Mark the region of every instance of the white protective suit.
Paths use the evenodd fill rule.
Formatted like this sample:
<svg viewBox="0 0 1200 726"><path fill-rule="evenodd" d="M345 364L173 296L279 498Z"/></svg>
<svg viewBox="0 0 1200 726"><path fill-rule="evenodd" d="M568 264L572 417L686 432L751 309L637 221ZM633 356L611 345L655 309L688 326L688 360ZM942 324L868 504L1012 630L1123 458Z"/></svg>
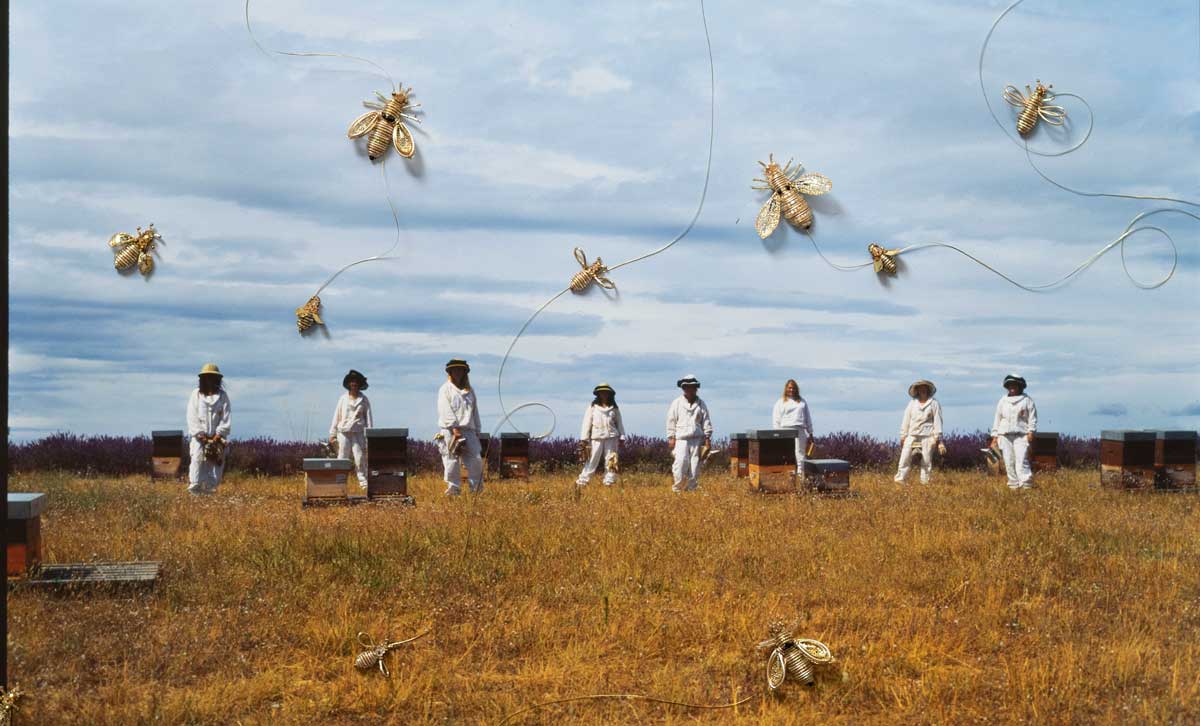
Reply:
<svg viewBox="0 0 1200 726"><path fill-rule="evenodd" d="M438 426L443 436L438 443L444 466L444 478L447 484L446 495L455 496L461 494L461 467L466 466L470 491L475 494L483 491L481 447L478 434L481 427L474 389L461 390L448 380L439 388L437 405L438 415ZM458 428L464 440L458 456L450 456L448 447L453 438L452 428Z"/></svg>
<svg viewBox="0 0 1200 726"><path fill-rule="evenodd" d="M336 436L338 447L338 458L353 460L360 487L366 490L367 484L367 462L365 429L373 427L373 418L370 403L367 397L360 393L357 398L352 398L348 392L340 395L330 429L330 437Z"/></svg>
<svg viewBox="0 0 1200 726"><path fill-rule="evenodd" d="M931 397L923 403L914 398L908 404L904 412L900 430L901 450L898 470L894 479L898 483L904 482L910 470L912 457L915 451L921 451L920 480L923 485L929 482L932 470L934 449L942 434L942 416L940 403Z"/></svg>
<svg viewBox="0 0 1200 726"><path fill-rule="evenodd" d="M1032 488L1032 471L1029 459L1029 445L1028 434L1035 433L1037 428L1037 413L1033 400L1023 393L1016 396L1005 395L998 401L991 433L1003 453L1007 475L1009 489Z"/></svg>
<svg viewBox="0 0 1200 726"><path fill-rule="evenodd" d="M228 446L225 451L225 455L219 463L205 460L203 443L196 438L199 433L211 437L218 435L227 442L231 432L231 409L229 397L223 389L214 394L202 395L198 388L193 390L188 400L186 429L189 440L190 463L188 491L194 494L212 494L222 480L225 459L228 455Z"/></svg>
<svg viewBox="0 0 1200 726"><path fill-rule="evenodd" d="M798 399L781 398L775 403L772 416L773 428L789 428L797 430L797 437L795 441L795 454L797 465L796 471L798 476L803 477L808 443L812 436L812 422L809 407L802 397Z"/></svg>
<svg viewBox="0 0 1200 726"><path fill-rule="evenodd" d="M602 406L598 404L592 404L585 413L581 430L580 441L591 441L591 454L576 482L577 486L585 486L600 466L604 465L610 452L617 452L620 443L626 437L621 416L618 406ZM608 487L616 482L616 473L606 469L603 482Z"/></svg>
<svg viewBox="0 0 1200 726"><path fill-rule="evenodd" d="M681 395L669 405L666 422L667 437L675 439L673 473L673 491L678 492L685 488L689 491L695 490L698 486L700 459L700 450L705 440L711 438L713 429L709 413L705 404L698 396L693 403L689 403L685 396Z"/></svg>

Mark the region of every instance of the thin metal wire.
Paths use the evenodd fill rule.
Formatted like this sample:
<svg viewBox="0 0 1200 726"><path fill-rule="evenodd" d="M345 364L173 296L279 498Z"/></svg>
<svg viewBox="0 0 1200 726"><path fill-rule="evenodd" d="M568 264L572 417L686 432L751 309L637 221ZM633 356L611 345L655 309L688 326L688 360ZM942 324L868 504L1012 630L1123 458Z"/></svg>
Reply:
<svg viewBox="0 0 1200 726"><path fill-rule="evenodd" d="M715 134L715 66L710 35L707 21L704 0L699 0L699 4L710 72L710 126L703 184L696 209L688 223L681 232L664 245L650 252L606 268L609 272L647 259L662 253L676 244L690 233L702 212L710 180ZM512 350L534 320L548 307L572 288L568 285L536 309L525 322L511 342L502 360L497 377L498 401L507 421L512 416L504 407L502 391L502 376ZM545 406L548 411L553 412L549 407Z"/></svg>
<svg viewBox="0 0 1200 726"><path fill-rule="evenodd" d="M732 703L715 705L687 703L652 697L639 694L592 694L548 701L508 714L498 724L502 726L517 717L536 710L554 705L585 700L613 699L638 700L692 709L719 710L738 707L752 700L753 696L748 696Z"/></svg>
<svg viewBox="0 0 1200 726"><path fill-rule="evenodd" d="M385 190L385 194L393 219L395 230L395 240L392 246L383 254L361 259L348 264L339 269L323 282L314 295L318 295L341 274L350 268L366 262L389 259L399 259L391 254L399 244L401 235L401 229L397 211L390 192L390 185L386 169L386 158L380 164Z"/></svg>
<svg viewBox="0 0 1200 726"><path fill-rule="evenodd" d="M284 51L266 48L259 42L252 29L250 19L250 0L246 0L244 9L245 17L245 23L249 36L256 47L265 55L272 53L280 55L298 57L325 57L342 58L363 63L376 68L381 76L387 79L393 90L397 87L392 78L383 67L371 60L361 57L342 53L330 52Z"/></svg>

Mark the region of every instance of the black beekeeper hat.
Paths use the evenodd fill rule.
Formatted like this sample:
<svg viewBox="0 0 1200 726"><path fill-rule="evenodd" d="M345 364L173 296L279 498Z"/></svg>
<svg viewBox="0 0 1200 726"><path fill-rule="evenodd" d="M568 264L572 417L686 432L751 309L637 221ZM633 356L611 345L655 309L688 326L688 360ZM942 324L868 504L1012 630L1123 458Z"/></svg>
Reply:
<svg viewBox="0 0 1200 726"><path fill-rule="evenodd" d="M351 380L357 380L359 383L360 390L366 390L368 386L367 378L359 371L352 369L344 376L343 383L343 387L349 390L349 384Z"/></svg>

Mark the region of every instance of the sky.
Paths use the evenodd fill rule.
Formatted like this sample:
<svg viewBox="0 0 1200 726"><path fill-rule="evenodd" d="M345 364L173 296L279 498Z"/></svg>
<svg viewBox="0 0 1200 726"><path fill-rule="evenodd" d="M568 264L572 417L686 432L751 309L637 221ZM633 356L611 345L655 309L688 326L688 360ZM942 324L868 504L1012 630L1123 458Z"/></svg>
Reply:
<svg viewBox="0 0 1200 726"><path fill-rule="evenodd" d="M661 247L685 227L699 201L709 137L709 67L698 2L512 3L482 0L445 4L252 0L251 21L264 47L365 56L413 91L423 111L415 159L371 163L345 130L387 81L364 64L340 58L265 55L248 38L241 2L38 2L10 3L9 349L10 439L26 440L57 431L130 435L183 426L186 399L203 362L219 364L232 401L235 437L323 438L348 368L367 374L376 423L430 437L446 359L468 358L486 430L499 424L497 369L521 325L578 272L573 247L613 265ZM1104 428L1200 428L1200 224L1179 214L1155 218L1179 245L1178 269L1166 286L1148 292L1129 283L1116 249L1068 285L1043 295L1021 291L960 256L938 248L904 255L897 279L831 269L787 223L764 242L752 223L766 196L750 188L759 160L795 158L833 181L832 193L812 200L814 239L835 263L863 263L868 243L951 242L1029 284L1053 281L1119 235L1134 215L1165 203L1072 196L1043 182L988 114L976 74L980 43L1006 2L823 0L798 4L710 0L706 9L715 66L715 132L709 191L694 230L667 252L610 273L617 292L563 295L530 325L504 368L504 405L541 401L553 409L559 434L573 436L598 381L613 385L629 431L659 436L678 377L698 375L718 434L770 426L770 410L788 378L798 379L819 434L840 429L894 437L913 379L934 380L948 430L985 430L1010 370L1026 377L1044 430L1095 436ZM1058 181L1085 190L1200 199L1200 15L1196 2L1027 1L1000 23L985 60L983 84L1004 124L1014 123L1001 89L1040 80L1085 97L1095 113L1094 132L1080 152L1038 163ZM107 239L153 222L164 237L151 278L116 273ZM337 267L388 250L397 239L385 193L384 174L402 226L393 259L354 266L322 292L324 329L302 338L293 313ZM1131 274L1145 282L1171 269L1170 247L1152 231L1132 237L1125 251ZM1033 135L1031 147L1054 152L1080 138L1088 114L1074 99L1064 99L1072 127ZM516 413L516 428L542 434L552 422L542 409Z"/></svg>

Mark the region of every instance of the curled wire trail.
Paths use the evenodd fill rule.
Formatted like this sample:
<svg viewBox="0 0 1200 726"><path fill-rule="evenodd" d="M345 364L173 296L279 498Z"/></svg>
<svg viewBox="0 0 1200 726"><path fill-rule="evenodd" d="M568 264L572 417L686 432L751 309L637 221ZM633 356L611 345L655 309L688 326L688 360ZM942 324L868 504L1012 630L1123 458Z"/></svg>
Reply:
<svg viewBox="0 0 1200 726"><path fill-rule="evenodd" d="M714 705L702 704L693 704L652 697L639 694L592 694L548 701L508 714L499 722L500 726L520 716L530 712L554 705L586 700L618 699L631 700L639 700L691 709L718 710L734 708L744 704L752 700L752 695L731 703Z"/></svg>
<svg viewBox="0 0 1200 726"><path fill-rule="evenodd" d="M396 83L383 67L371 60L357 56L334 52L284 51L266 48L259 41L255 35L251 26L250 15L250 0L245 0L244 12L246 29L253 43L264 55L275 54L296 57L323 57L342 58L366 64L376 69L380 75L387 79L392 88L396 90Z"/></svg>
<svg viewBox="0 0 1200 726"><path fill-rule="evenodd" d="M699 4L710 74L710 125L703 183L695 211L685 227L667 243L660 247L647 253L607 267L608 272L648 259L668 250L688 235L694 227L703 209L710 181L715 134L715 66L710 35L706 15L704 0L699 0ZM506 422L512 415L504 407L502 391L502 378L505 367L516 344L536 318L555 301L572 290L569 283L566 288L558 292L535 310L521 327L511 342L502 360L497 377L498 399ZM552 410L543 404L538 404L545 408L553 414Z"/></svg>

